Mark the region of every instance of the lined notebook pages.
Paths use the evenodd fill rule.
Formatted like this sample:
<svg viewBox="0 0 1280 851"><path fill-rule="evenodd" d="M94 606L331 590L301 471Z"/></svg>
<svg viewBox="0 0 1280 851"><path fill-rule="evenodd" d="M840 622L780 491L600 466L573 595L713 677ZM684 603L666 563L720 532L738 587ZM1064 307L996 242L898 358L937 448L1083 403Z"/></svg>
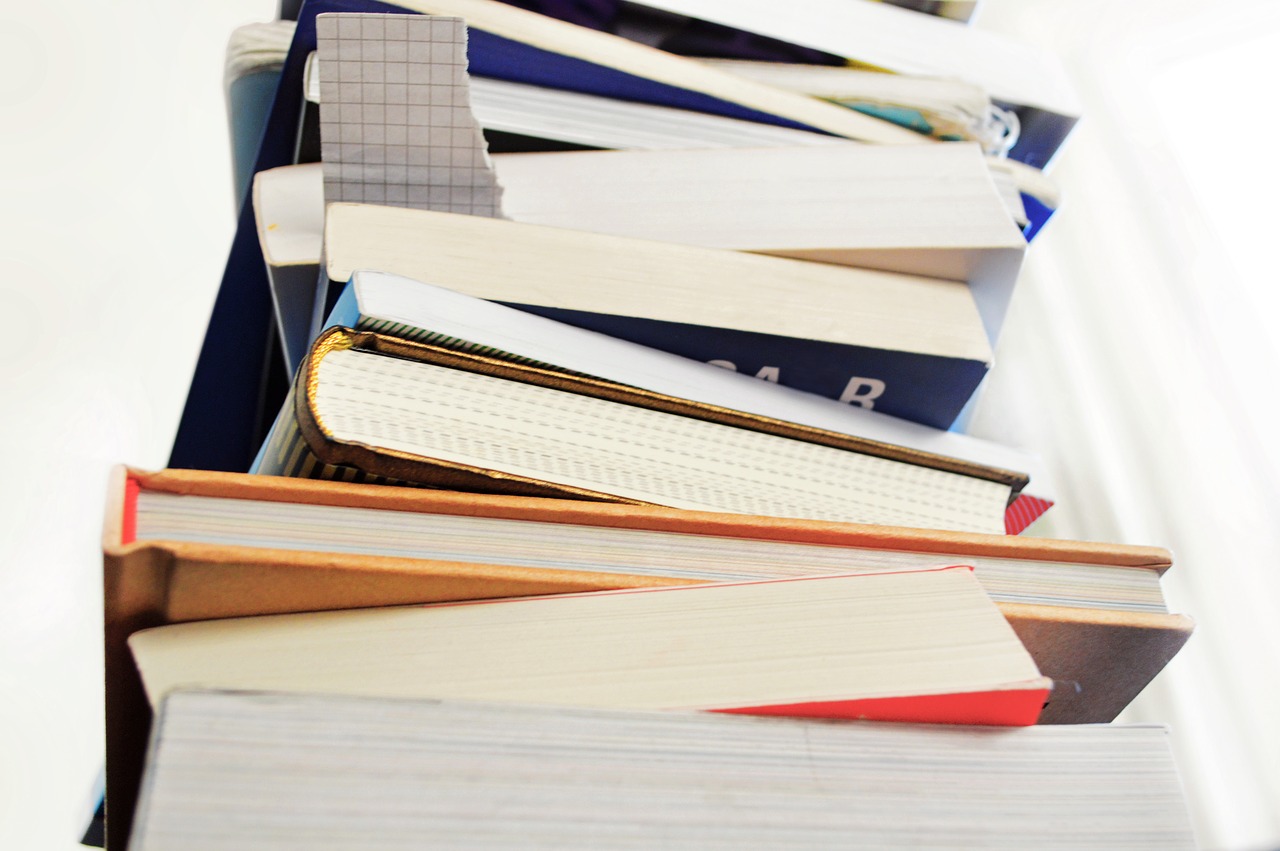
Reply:
<svg viewBox="0 0 1280 851"><path fill-rule="evenodd" d="M1011 490L1007 485L905 463L503 379L349 349L328 352L319 362L311 402L318 423L332 438L539 479L672 507L778 516L1001 533L1003 512Z"/></svg>

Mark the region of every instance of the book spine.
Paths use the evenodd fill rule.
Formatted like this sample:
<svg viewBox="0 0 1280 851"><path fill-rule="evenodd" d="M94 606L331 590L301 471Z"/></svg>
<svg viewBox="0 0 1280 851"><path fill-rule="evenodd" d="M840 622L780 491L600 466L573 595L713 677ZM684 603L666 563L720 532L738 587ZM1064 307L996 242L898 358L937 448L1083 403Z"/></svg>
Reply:
<svg viewBox="0 0 1280 851"><path fill-rule="evenodd" d="M510 307L698 361L708 362L753 376L893 416L942 429L950 427L985 376L989 365L981 361L793 338L760 333L573 310L507 303Z"/></svg>

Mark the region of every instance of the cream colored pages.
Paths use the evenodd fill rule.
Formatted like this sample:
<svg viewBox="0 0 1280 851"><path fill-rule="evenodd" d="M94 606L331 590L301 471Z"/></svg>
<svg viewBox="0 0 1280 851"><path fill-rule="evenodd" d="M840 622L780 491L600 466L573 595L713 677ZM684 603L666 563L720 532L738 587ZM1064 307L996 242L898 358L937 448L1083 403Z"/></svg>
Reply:
<svg viewBox="0 0 1280 851"><path fill-rule="evenodd" d="M773 0L645 0L644 5L675 14L694 17L829 53L890 71L921 76L956 77L983 87L993 98L1049 109L1068 115L1079 115L1079 104L1059 59L1046 52L989 31L879 3L858 0L794 0L782 10Z"/></svg>
<svg viewBox="0 0 1280 851"><path fill-rule="evenodd" d="M320 426L337 441L364 444L569 485L677 508L994 533L1003 532L1003 513L1010 491L1006 485L904 463L522 383L354 350L333 351L321 359L311 401Z"/></svg>
<svg viewBox="0 0 1280 851"><path fill-rule="evenodd" d="M945 725L836 723L702 713L601 711L444 701L407 701L248 693L180 693L169 697L159 716L151 764L135 827L135 851L192 848L193 825L210 826L199 834L201 851L272 851L350 847L389 849L445 848L664 849L740 849L910 848L919 851L1014 849L1190 851L1196 847L1166 729L1152 726L1080 725L991 730Z"/></svg>
<svg viewBox="0 0 1280 851"><path fill-rule="evenodd" d="M664 151L599 151L511 155L495 160L495 169L506 190L503 209L511 219L524 222L713 247L786 253L809 250L848 251L901 248L1023 251L1026 242L1007 213L979 147L971 142L942 145L884 148L830 146L817 149L790 147ZM964 280L970 276L961 267L944 276Z"/></svg>
<svg viewBox="0 0 1280 851"><path fill-rule="evenodd" d="M201 622L144 630L129 639L152 702L177 687L244 688L383 696L482 699L609 708L731 708L1044 686L1033 661L967 568L615 592L433 606L374 609Z"/></svg>
<svg viewBox="0 0 1280 851"><path fill-rule="evenodd" d="M851 140L826 134L652 104L622 100L494 78L470 77L468 83L472 111L483 128L607 149L662 149L700 147L757 147L783 145L821 146L857 144ZM305 80L307 100L320 104L319 68L322 63L314 53L308 59Z"/></svg>
<svg viewBox="0 0 1280 851"><path fill-rule="evenodd" d="M1166 613L1158 570L1113 565L847 547L831 545L501 518L171 494L142 490L137 499L136 530L137 540L180 541L302 552L346 553L715 581L734 581L934 567L944 564L970 564L984 589L997 601Z"/></svg>
<svg viewBox="0 0 1280 851"><path fill-rule="evenodd" d="M347 282L355 270L374 269L443 286L477 298L709 326L991 362L992 354L972 293L964 283L687 246L435 212L359 204L331 204L325 221L325 247L330 280Z"/></svg>

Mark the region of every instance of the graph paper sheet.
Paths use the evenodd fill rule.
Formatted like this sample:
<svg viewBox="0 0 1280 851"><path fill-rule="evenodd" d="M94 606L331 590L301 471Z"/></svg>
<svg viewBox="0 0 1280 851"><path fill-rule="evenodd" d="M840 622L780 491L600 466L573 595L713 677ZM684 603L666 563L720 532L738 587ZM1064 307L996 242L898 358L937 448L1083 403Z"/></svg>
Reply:
<svg viewBox="0 0 1280 851"><path fill-rule="evenodd" d="M482 132L471 111L468 85L465 23L461 18L382 14L325 14L317 17L317 42L320 61L321 141L326 202L363 202L501 218L501 189L492 170Z"/></svg>

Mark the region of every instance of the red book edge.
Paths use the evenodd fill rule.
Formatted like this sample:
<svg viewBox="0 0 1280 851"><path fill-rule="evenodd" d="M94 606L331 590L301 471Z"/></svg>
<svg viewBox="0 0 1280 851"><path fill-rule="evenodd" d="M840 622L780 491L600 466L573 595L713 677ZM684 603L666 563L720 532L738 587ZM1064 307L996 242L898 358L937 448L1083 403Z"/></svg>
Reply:
<svg viewBox="0 0 1280 851"><path fill-rule="evenodd" d="M125 481L121 523L120 544L126 545L136 541L137 533L137 506L141 485L137 478L130 476Z"/></svg>
<svg viewBox="0 0 1280 851"><path fill-rule="evenodd" d="M1000 726L1030 726L1036 723L1050 692L1048 687L829 701L715 709L711 711L733 714L922 723Z"/></svg>
<svg viewBox="0 0 1280 851"><path fill-rule="evenodd" d="M1050 500L1021 493L1006 509L1005 516L1005 529L1007 535L1017 535L1024 531L1028 526L1046 512L1055 503Z"/></svg>

